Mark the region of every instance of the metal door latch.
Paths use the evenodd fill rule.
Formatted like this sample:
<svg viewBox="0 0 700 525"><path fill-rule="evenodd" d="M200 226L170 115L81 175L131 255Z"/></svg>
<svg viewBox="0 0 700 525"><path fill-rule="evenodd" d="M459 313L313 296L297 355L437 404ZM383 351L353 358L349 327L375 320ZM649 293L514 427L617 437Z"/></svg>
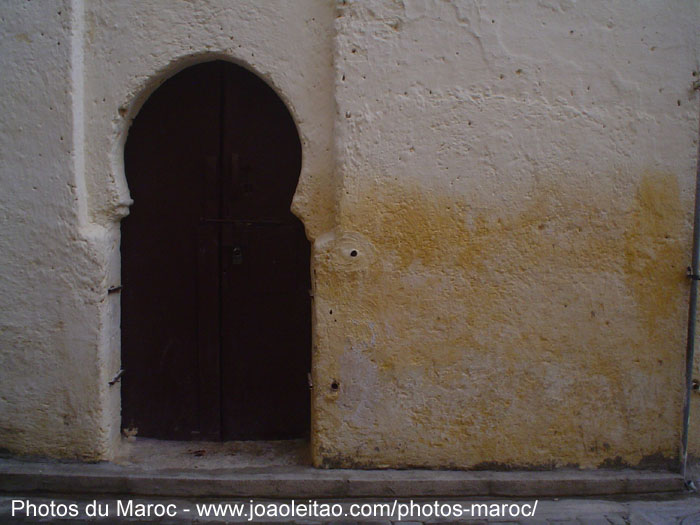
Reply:
<svg viewBox="0 0 700 525"><path fill-rule="evenodd" d="M242 264L242 250L240 246L234 246L232 250L232 257L231 261L233 265L238 265Z"/></svg>

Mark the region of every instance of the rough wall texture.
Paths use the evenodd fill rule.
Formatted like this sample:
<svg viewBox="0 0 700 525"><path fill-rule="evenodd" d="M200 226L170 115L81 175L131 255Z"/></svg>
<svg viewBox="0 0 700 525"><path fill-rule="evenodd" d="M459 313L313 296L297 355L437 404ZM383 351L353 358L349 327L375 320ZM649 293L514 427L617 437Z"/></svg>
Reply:
<svg viewBox="0 0 700 525"><path fill-rule="evenodd" d="M690 232L697 137L698 99L690 88L698 67L699 6L693 0L666 2L456 2L413 0L254 2L82 1L43 3L14 1L0 8L2 86L0 142L2 235L0 239L0 444L16 452L109 459L119 444L119 387L107 384L119 368L119 302L107 289L119 284L119 223L130 203L122 156L129 124L146 98L166 78L194 62L222 58L248 66L277 90L296 119L303 145L304 163L294 205L314 243L314 312L312 456L318 466L533 467L659 464L677 457L680 434ZM700 456L700 405L696 396L691 449Z"/></svg>
<svg viewBox="0 0 700 525"><path fill-rule="evenodd" d="M343 179L337 232L317 243L316 296L318 308L314 458L321 465L468 467L644 464L678 457L687 292L685 269L688 262L698 103L690 88L697 65L698 6L692 2L651 3L497 2L405 2L359 2L340 5L336 26L337 167Z"/></svg>
<svg viewBox="0 0 700 525"><path fill-rule="evenodd" d="M16 452L92 458L104 455L112 421L104 420L104 393L100 387L105 375L99 341L100 311L106 297L103 276L104 257L81 214L80 146L76 147L74 130L75 108L74 72L72 66L72 8L66 2L19 2L3 6L0 45L1 122L0 127L0 213L3 219L0 240L0 406L0 445Z"/></svg>

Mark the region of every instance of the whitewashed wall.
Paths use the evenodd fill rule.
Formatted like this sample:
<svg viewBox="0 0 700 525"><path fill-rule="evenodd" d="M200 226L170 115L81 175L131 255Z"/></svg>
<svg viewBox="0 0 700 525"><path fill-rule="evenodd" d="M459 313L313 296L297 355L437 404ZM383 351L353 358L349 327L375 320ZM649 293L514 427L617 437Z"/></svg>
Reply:
<svg viewBox="0 0 700 525"><path fill-rule="evenodd" d="M294 206L314 244L315 289L312 452L316 465L446 467L638 464L671 462L678 454L690 243L699 97L690 89L698 66L699 5L692 0L660 2L602 1L451 2L420 0L229 2L112 1L14 2L1 6L0 210L3 223L0 246L0 445L15 452L108 459L119 445L119 385L107 386L119 367L119 303L108 288L119 284L119 223L130 203L122 156L128 127L144 100L164 79L194 62L222 58L244 65L265 79L287 103L300 129L305 160ZM700 454L700 429L694 420L693 447Z"/></svg>

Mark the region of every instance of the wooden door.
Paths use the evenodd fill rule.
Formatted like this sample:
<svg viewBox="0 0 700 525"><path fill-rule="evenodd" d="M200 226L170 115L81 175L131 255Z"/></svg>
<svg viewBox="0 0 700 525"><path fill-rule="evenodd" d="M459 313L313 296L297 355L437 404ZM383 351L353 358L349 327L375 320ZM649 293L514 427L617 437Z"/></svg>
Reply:
<svg viewBox="0 0 700 525"><path fill-rule="evenodd" d="M310 368L309 244L300 221L289 212L301 165L301 146L293 120L279 97L260 79L241 67L218 61L191 67L168 80L149 98L131 128L125 151L126 170L134 204L122 227L122 294L123 426L138 428L138 435L170 439L281 439L305 436L309 425L309 394L305 376Z"/></svg>

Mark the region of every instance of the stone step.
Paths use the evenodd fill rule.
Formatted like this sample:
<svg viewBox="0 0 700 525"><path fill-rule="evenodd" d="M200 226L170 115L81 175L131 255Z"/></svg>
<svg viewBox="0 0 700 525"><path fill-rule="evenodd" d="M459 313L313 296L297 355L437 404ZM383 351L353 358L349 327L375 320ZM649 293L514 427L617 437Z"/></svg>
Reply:
<svg viewBox="0 0 700 525"><path fill-rule="evenodd" d="M13 459L0 459L0 491L23 493L32 492L102 494L122 494L179 497L267 497L271 498L400 497L454 496L541 497L612 495L670 492L683 491L683 480L679 474L666 471L612 470L496 471L366 470L326 470L303 466L226 469L147 469L110 463L70 463L51 461L28 461Z"/></svg>

